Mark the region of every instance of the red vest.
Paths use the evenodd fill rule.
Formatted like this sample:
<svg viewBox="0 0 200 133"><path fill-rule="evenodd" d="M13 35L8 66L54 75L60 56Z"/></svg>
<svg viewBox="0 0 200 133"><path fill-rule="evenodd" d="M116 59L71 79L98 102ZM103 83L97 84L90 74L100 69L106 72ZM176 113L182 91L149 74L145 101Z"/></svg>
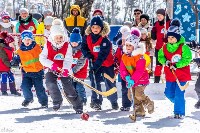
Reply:
<svg viewBox="0 0 200 133"><path fill-rule="evenodd" d="M24 23L20 23L19 30L20 34L21 33L25 30L29 30L33 32L33 34L36 34L36 27L33 21L31 20L26 26Z"/></svg>
<svg viewBox="0 0 200 133"><path fill-rule="evenodd" d="M86 62L83 68L82 68L76 73L74 73L74 76L77 78L86 79L87 78L87 74L88 60L86 60ZM77 65L78 60L79 60L82 55L82 53L80 49L79 51L73 54L73 61L72 68Z"/></svg>
<svg viewBox="0 0 200 133"><path fill-rule="evenodd" d="M10 71L10 68L5 65L1 58L0 59L0 72L6 72ZM3 48L3 49L6 53L9 61L13 60L12 59L12 57L14 49L13 48L11 49Z"/></svg>
<svg viewBox="0 0 200 133"><path fill-rule="evenodd" d="M164 44L164 36L165 24L161 26L160 27L158 20L155 25L156 29L156 39L157 37L156 47L155 48L159 50L160 49L161 49ZM166 24L166 31L168 29L170 25L170 21L167 21Z"/></svg>
<svg viewBox="0 0 200 133"><path fill-rule="evenodd" d="M177 68L175 72L176 75L179 81L184 82L191 80L190 69L189 65L187 66L186 66L182 68ZM168 60L172 62L173 62L174 59L176 59L176 57L180 57L181 59L182 55L182 45L183 47L182 43L177 50L173 53L168 52L167 47L165 44L163 47L163 51L166 58ZM171 71L169 67L165 66L164 68L166 79L166 81L172 82L176 81L175 77Z"/></svg>
<svg viewBox="0 0 200 133"><path fill-rule="evenodd" d="M65 56L67 52L68 47L68 43L66 41L64 44L62 48L57 50L54 50L51 43L48 41L47 42L48 55L47 58L48 59L52 61L58 65L60 67L58 68L63 68L63 64L65 57Z"/></svg>
<svg viewBox="0 0 200 133"><path fill-rule="evenodd" d="M94 57L93 63L94 62L95 62L98 57L98 53L101 52L100 49L100 45L104 45L101 43L103 39L103 37L100 37L97 42L93 44L92 42L92 38L91 35L88 35L87 38L87 42L89 50L90 48L91 53ZM111 46L110 52L106 59L102 64L102 66L109 67L114 64L114 61L112 53L112 48Z"/></svg>

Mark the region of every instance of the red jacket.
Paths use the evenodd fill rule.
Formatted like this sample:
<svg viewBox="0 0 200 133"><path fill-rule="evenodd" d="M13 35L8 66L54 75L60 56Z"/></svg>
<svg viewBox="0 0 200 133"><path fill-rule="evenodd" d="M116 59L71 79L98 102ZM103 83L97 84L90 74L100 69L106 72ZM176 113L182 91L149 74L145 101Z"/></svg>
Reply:
<svg viewBox="0 0 200 133"><path fill-rule="evenodd" d="M12 59L12 57L14 49L10 47L7 48L5 47L2 49L5 51L9 61L9 63ZM0 72L9 72L10 71L10 67L6 66L1 58L0 59ZM0 52L2 52L1 50Z"/></svg>
<svg viewBox="0 0 200 133"><path fill-rule="evenodd" d="M87 78L87 71L88 63L88 59L83 60L86 62L82 62L81 64L82 65L82 63L86 63L81 67L83 68L79 68L79 70L76 70L78 71L74 73L74 75L76 78L85 79ZM81 51L82 50L78 50L77 52L73 54L73 60L72 69L76 67L76 65L79 65L78 62L80 59L81 57L82 59L83 55Z"/></svg>
<svg viewBox="0 0 200 133"><path fill-rule="evenodd" d="M19 28L19 32L21 33L25 30L30 30L34 33L32 34L36 34L36 27L33 21L31 20L26 26L24 23L20 23Z"/></svg>
<svg viewBox="0 0 200 133"><path fill-rule="evenodd" d="M191 80L190 69L189 65L187 66L186 66L182 68L177 68L175 72L177 77L179 81L184 82ZM167 60L171 61L172 57L176 55L176 56L180 56L178 55L182 56L182 46L184 45L180 45L180 47L173 53L168 52L166 45L163 46L163 51L165 56ZM173 82L177 81L176 80L175 76L174 76L169 67L165 66L164 68L166 79L166 81Z"/></svg>

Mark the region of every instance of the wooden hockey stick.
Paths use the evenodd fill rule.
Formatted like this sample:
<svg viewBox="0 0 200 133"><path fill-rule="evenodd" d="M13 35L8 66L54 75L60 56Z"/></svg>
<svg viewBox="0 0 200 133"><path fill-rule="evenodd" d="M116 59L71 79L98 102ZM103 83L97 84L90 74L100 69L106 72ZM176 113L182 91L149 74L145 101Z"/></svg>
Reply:
<svg viewBox="0 0 200 133"><path fill-rule="evenodd" d="M117 75L116 73L114 77L115 78L111 78L108 74L104 73L104 77L113 83L115 82Z"/></svg>
<svg viewBox="0 0 200 133"><path fill-rule="evenodd" d="M178 85L181 90L182 91L183 91L189 86L189 82L186 82L186 84L182 86L181 85L173 69L172 68L172 72L176 79L176 81Z"/></svg>

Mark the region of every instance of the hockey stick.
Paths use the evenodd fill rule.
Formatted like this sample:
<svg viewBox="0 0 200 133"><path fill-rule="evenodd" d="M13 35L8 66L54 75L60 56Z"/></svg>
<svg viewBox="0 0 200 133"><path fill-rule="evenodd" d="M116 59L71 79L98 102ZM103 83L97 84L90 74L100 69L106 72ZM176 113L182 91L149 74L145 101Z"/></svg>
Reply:
<svg viewBox="0 0 200 133"><path fill-rule="evenodd" d="M108 74L104 73L104 77L113 83L115 82L117 75L116 73L114 77L115 78L111 78Z"/></svg>
<svg viewBox="0 0 200 133"><path fill-rule="evenodd" d="M133 113L130 115L129 116L130 119L133 120L134 123L136 120L136 114L135 103L134 99L135 91L133 94L133 89L132 88L128 88L130 89L131 97L132 105L133 109Z"/></svg>
<svg viewBox="0 0 200 133"><path fill-rule="evenodd" d="M182 91L183 91L189 86L189 82L186 82L186 84L182 86L181 85L173 69L172 68L172 72L176 79L176 81L178 85L181 90Z"/></svg>

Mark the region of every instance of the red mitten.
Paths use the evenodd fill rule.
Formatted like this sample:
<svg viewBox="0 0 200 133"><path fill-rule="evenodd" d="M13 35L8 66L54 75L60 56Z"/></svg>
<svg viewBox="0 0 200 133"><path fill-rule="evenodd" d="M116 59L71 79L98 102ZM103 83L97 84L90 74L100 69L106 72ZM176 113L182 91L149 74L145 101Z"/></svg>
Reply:
<svg viewBox="0 0 200 133"><path fill-rule="evenodd" d="M69 75L68 76L69 71L66 69L64 69L62 73L63 78L64 77L68 77Z"/></svg>
<svg viewBox="0 0 200 133"><path fill-rule="evenodd" d="M59 67L56 63L53 63L51 69L52 70L57 73L61 73L61 69Z"/></svg>

